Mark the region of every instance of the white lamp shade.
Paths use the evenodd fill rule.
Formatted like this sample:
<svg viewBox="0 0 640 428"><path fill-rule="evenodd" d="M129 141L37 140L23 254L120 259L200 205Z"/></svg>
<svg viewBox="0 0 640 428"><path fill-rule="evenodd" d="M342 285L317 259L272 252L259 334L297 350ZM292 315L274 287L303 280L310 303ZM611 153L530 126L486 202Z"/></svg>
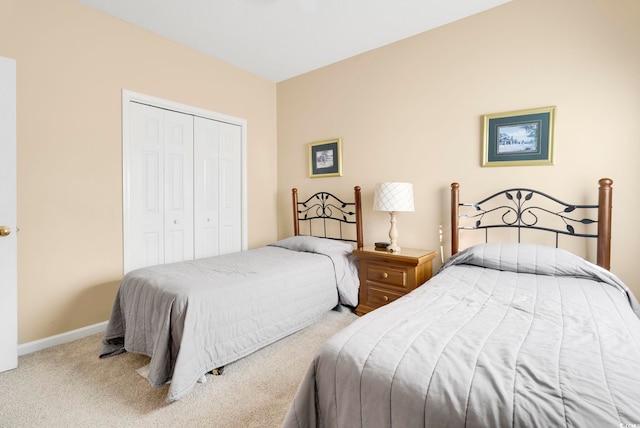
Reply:
<svg viewBox="0 0 640 428"><path fill-rule="evenodd" d="M395 182L386 182L384 183L377 183L375 188L373 210L378 211L398 212L405 211L414 211L413 186L411 183Z"/></svg>

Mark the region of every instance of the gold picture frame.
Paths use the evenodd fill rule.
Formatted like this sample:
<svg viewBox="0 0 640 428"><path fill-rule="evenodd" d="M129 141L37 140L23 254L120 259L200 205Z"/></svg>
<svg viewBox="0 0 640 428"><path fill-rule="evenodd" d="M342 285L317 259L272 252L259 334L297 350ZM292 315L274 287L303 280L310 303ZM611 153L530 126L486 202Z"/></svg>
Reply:
<svg viewBox="0 0 640 428"><path fill-rule="evenodd" d="M342 166L341 139L337 138L311 143L308 146L309 176L310 178L342 176Z"/></svg>
<svg viewBox="0 0 640 428"><path fill-rule="evenodd" d="M553 165L555 106L483 115L483 154L482 167L510 166Z"/></svg>

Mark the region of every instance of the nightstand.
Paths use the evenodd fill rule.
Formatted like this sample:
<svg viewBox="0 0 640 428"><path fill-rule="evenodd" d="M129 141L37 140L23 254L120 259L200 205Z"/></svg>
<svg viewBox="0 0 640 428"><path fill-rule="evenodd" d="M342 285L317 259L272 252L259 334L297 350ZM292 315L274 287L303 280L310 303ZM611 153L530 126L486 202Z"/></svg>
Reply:
<svg viewBox="0 0 640 428"><path fill-rule="evenodd" d="M404 248L400 253L392 253L385 251L376 250L372 247L365 247L361 249L352 251L359 258L359 276L360 280L359 301L356 311L357 315L362 315L380 307L403 296L418 287L431 278L432 274L432 261L436 255L436 251Z"/></svg>

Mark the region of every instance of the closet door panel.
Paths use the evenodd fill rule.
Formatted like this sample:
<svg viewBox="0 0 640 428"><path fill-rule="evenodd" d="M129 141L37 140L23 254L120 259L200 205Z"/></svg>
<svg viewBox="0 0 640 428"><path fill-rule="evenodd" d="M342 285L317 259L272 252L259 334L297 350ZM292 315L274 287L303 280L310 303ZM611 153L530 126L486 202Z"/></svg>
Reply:
<svg viewBox="0 0 640 428"><path fill-rule="evenodd" d="M242 240L241 215L242 206L241 191L241 147L242 131L240 126L221 122L219 126L220 161L219 165L221 169L219 176L221 181L219 186L220 196L219 222L220 226L220 255L241 250Z"/></svg>
<svg viewBox="0 0 640 428"><path fill-rule="evenodd" d="M201 117L194 117L194 190L195 258L200 258L220 255L219 212L219 122Z"/></svg>
<svg viewBox="0 0 640 428"><path fill-rule="evenodd" d="M131 123L128 156L128 175L129 187L128 202L129 208L127 214L129 225L128 230L126 254L129 270L145 266L152 265L164 262L164 194L163 138L164 128L162 124L162 110L131 102L130 107Z"/></svg>
<svg viewBox="0 0 640 428"><path fill-rule="evenodd" d="M194 211L193 206L193 116L163 109L164 139L164 168L165 186L164 223L165 243L164 262L168 263L194 259L194 243L193 232L194 228L193 215Z"/></svg>

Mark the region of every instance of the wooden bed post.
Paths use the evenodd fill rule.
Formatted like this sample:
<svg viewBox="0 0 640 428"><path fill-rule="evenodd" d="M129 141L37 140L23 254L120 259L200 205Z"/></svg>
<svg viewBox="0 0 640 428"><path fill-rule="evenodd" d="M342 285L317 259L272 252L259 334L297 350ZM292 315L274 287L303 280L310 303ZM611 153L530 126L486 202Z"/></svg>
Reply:
<svg viewBox="0 0 640 428"><path fill-rule="evenodd" d="M598 219L597 257L597 264L602 267L609 270L610 268L611 233L612 189L613 180L606 178L601 178L599 182Z"/></svg>
<svg viewBox="0 0 640 428"><path fill-rule="evenodd" d="M297 187L292 189L293 212L294 232L294 236L298 236L299 234L299 222L297 209L298 203Z"/></svg>
<svg viewBox="0 0 640 428"><path fill-rule="evenodd" d="M451 236L452 240L451 245L451 254L453 255L457 253L459 249L459 193L459 183L453 182L451 185Z"/></svg>
<svg viewBox="0 0 640 428"><path fill-rule="evenodd" d="M357 249L362 249L364 245L363 244L363 231L362 220L361 197L361 186L354 186L354 192L356 208L356 222L357 244Z"/></svg>

